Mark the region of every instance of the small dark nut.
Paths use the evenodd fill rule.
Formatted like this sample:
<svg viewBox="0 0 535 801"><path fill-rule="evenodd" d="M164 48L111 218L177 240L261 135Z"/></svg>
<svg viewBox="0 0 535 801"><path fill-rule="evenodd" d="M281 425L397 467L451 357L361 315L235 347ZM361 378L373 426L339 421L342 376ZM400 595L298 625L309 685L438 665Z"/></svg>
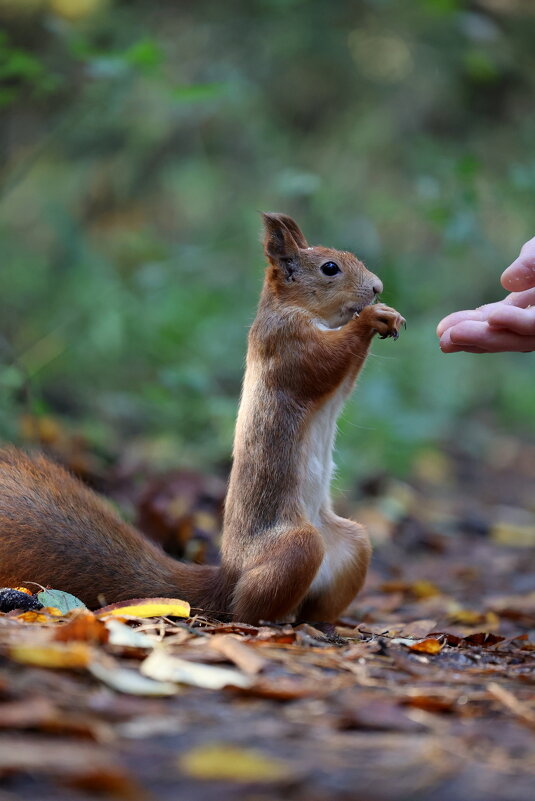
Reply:
<svg viewBox="0 0 535 801"><path fill-rule="evenodd" d="M42 609L44 607L35 596L27 594L18 590L10 588L2 588L0 591L0 612L6 613L15 610L30 611Z"/></svg>

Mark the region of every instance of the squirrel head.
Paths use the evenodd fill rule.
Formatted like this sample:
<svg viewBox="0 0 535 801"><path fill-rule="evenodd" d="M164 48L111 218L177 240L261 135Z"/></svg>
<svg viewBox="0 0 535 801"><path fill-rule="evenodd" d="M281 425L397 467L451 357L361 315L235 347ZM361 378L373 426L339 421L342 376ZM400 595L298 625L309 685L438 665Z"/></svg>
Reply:
<svg viewBox="0 0 535 801"><path fill-rule="evenodd" d="M296 222L289 216L278 213L263 213L264 231L264 249L268 262L268 280L275 293L287 303L306 309L328 327L333 328L346 324L354 315L373 302L376 295L382 291L383 285L379 278L368 270L354 254L320 246L310 247Z"/></svg>

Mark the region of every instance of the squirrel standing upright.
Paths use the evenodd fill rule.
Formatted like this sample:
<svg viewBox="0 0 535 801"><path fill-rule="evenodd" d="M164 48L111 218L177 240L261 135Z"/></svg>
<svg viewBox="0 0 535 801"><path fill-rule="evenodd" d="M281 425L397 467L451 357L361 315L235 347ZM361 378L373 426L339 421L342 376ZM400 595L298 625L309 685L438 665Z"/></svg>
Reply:
<svg viewBox="0 0 535 801"><path fill-rule="evenodd" d="M383 285L353 254L322 247L310 247L295 221L284 214L264 214L264 244L268 267L256 318L250 331L246 371L236 428L233 463L225 509L221 567L185 564L172 559L116 514L109 504L60 467L41 456L29 456L13 447L0 450L0 585L13 586L34 582L71 592L91 607L136 597L163 596L183 598L195 608L249 622L290 619L334 622L362 586L370 558L369 540L361 525L335 515L329 498L336 420L364 362L374 335L397 338L404 320L395 309L373 301Z"/></svg>

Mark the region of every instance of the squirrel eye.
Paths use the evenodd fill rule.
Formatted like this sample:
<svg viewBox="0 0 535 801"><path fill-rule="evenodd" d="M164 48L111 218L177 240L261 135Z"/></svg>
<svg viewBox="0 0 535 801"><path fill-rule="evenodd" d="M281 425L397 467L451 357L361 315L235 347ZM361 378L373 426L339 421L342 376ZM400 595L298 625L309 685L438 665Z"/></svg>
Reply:
<svg viewBox="0 0 535 801"><path fill-rule="evenodd" d="M329 276L333 276L342 271L335 262L330 261L323 264L320 269L325 275Z"/></svg>

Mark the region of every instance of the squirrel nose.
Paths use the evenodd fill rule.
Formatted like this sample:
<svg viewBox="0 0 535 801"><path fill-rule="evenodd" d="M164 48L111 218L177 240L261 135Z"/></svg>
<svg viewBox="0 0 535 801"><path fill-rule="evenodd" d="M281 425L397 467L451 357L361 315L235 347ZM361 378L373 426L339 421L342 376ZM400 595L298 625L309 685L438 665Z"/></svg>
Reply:
<svg viewBox="0 0 535 801"><path fill-rule="evenodd" d="M380 294L383 290L383 284L381 280L375 276L372 286L373 291L375 295L376 295Z"/></svg>

